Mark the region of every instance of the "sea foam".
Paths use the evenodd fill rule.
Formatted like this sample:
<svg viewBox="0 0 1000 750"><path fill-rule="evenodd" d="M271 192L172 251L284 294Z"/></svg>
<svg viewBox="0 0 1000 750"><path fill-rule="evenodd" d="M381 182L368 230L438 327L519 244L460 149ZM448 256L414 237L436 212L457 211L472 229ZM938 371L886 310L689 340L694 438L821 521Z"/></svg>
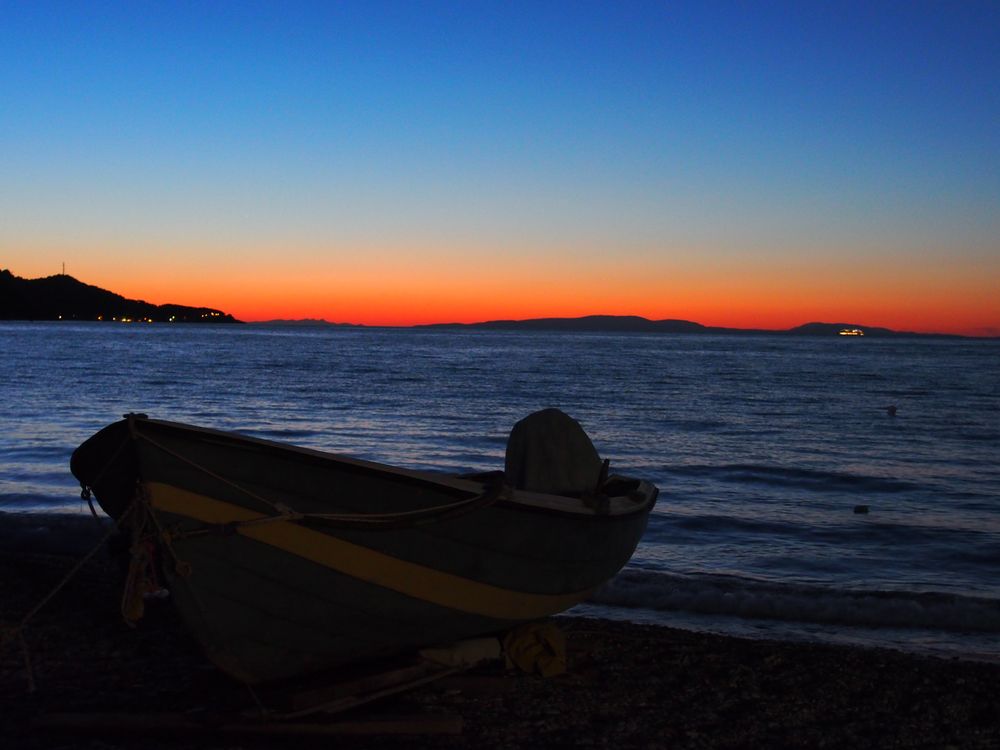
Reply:
<svg viewBox="0 0 1000 750"><path fill-rule="evenodd" d="M630 568L623 571L594 595L590 601L605 606L777 620L870 627L919 628L949 631L1000 633L1000 601L956 594L899 590L855 590L796 584L782 584L722 575L684 575Z"/></svg>

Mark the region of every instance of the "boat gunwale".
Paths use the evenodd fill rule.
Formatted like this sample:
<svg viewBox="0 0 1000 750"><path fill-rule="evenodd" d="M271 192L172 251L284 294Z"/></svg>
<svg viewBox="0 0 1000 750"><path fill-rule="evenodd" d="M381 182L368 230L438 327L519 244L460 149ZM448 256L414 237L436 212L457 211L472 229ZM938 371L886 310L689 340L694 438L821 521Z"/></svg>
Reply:
<svg viewBox="0 0 1000 750"><path fill-rule="evenodd" d="M198 434L236 445L248 443L277 454L292 454L310 459L320 465L334 463L344 466L349 470L363 474L389 474L404 483L433 486L439 491L443 490L451 496L482 493L485 483L448 474L411 469L240 433L136 415L135 425L150 424L181 432ZM529 511L604 517L618 517L650 512L657 499L659 490L648 481L639 479L637 484L644 499L636 500L627 496L608 496L607 506L602 508L587 504L581 498L533 492L514 488L511 495L496 501L497 506L514 506ZM135 431L141 437L141 428Z"/></svg>

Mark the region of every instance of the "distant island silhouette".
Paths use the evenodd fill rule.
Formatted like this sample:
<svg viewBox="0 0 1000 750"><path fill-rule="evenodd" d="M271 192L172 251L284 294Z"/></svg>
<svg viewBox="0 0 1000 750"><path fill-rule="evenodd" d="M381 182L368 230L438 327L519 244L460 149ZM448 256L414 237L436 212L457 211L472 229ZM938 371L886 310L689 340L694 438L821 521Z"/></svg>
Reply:
<svg viewBox="0 0 1000 750"><path fill-rule="evenodd" d="M305 318L303 319L276 319L264 321L259 321L255 323L257 325L279 327L318 327L322 326L343 327L367 327L362 324L358 324L334 322L328 321L324 319Z"/></svg>
<svg viewBox="0 0 1000 750"><path fill-rule="evenodd" d="M842 336L849 331L851 336L888 337L923 337L956 339L967 338L957 334L947 334L898 331L882 327L866 326L850 323L834 323L812 322L789 329L747 329L705 326L696 322L676 319L652 320L638 316L591 315L571 318L542 318L519 320L498 320L468 323L443 323L421 324L399 327L426 330L484 330L554 332L707 334L744 335ZM260 320L255 325L274 327L332 327L365 328L364 324L332 323L323 319Z"/></svg>
<svg viewBox="0 0 1000 750"><path fill-rule="evenodd" d="M8 270L0 270L0 320L160 322L204 323L241 323L232 316L218 309L171 304L157 305L140 300L133 300L62 274L36 279L25 279L14 275ZM870 337L923 337L961 339L960 335L900 331L854 323L811 322L789 329L748 329L706 326L692 321L673 319L654 320L632 315L590 315L570 318L555 317L520 320L496 320L472 323L441 323L406 326L417 330L472 329L484 330L618 333L720 334L735 335L776 334L799 336L832 336L848 334ZM363 328L361 324L335 323L320 319L282 320L257 321L256 325L298 327L318 326L346 328Z"/></svg>
<svg viewBox="0 0 1000 750"><path fill-rule="evenodd" d="M748 329L705 326L696 322L674 319L652 320L638 316L591 315L571 318L542 318L522 320L499 320L465 324L461 323L432 324L414 327L433 329L458 329L467 328L493 330L527 331L633 333L710 334L745 335L776 334L806 336L835 336L847 331L860 331L860 335L872 337L911 337L964 338L960 335L893 331L883 327L866 326L853 323L836 323L812 322L789 329Z"/></svg>
<svg viewBox="0 0 1000 750"><path fill-rule="evenodd" d="M218 309L170 304L156 305L140 300L129 299L109 291L81 282L69 275L61 274L35 279L23 279L5 269L0 271L0 320L145 322L194 323L241 323L232 316Z"/></svg>

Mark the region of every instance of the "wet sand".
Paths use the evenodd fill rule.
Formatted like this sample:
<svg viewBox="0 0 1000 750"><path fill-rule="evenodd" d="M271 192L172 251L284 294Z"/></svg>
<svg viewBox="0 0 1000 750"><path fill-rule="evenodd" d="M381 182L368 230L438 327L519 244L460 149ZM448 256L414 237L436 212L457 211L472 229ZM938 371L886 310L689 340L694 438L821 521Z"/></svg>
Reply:
<svg viewBox="0 0 1000 750"><path fill-rule="evenodd" d="M679 748L797 747L862 748L1000 748L1000 665L921 657L886 650L749 640L657 627L579 618L558 618L569 645L569 672L547 679L488 665L343 716L347 719L409 716L460 719L462 734L410 737L364 736L275 739L206 735L173 735L149 729L126 735L41 730L37 723L55 712L127 712L134 716L174 711L199 720L218 715L236 716L255 707L249 691L215 670L178 626L169 606L155 611L136 629L127 628L119 614L120 580L115 566L102 552L85 565L71 583L34 617L25 633L37 690L29 694L23 655L16 642L6 642L0 652L0 734L4 748L229 748L294 744L327 747L474 748L551 747ZM0 617L5 628L15 624L70 570L78 554L101 531L91 519L78 518L27 534L40 520L0 516ZM61 553L69 538L74 539L72 556Z"/></svg>

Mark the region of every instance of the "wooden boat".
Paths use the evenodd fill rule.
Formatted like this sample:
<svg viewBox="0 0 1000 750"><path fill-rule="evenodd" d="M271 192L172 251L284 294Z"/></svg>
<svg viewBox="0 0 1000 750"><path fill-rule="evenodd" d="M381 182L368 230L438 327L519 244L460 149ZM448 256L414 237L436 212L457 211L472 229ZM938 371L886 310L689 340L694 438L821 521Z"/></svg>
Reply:
<svg viewBox="0 0 1000 750"><path fill-rule="evenodd" d="M86 440L73 454L70 469L131 538L131 564L123 612L134 619L147 589L167 589L185 624L220 668L246 683L270 681L506 629L565 610L579 602L610 578L631 558L659 491L648 482L612 476L573 497L508 486L503 472L457 476L409 470L240 435L130 414Z"/></svg>

